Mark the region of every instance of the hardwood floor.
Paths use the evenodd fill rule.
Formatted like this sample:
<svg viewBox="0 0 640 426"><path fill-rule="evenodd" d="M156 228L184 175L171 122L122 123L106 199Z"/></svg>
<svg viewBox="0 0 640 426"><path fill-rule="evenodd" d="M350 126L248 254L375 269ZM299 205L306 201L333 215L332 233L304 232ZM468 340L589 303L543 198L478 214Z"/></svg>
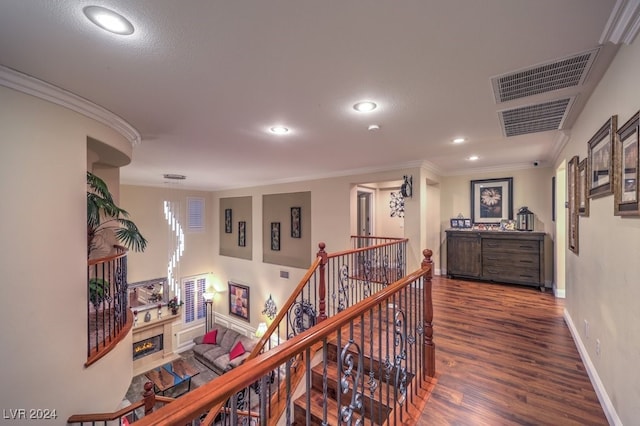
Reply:
<svg viewBox="0 0 640 426"><path fill-rule="evenodd" d="M607 421L563 317L563 299L555 299L551 291L542 294L537 288L447 279L443 277L433 277L434 316L434 336L438 382L422 414L419 425L608 425Z"/></svg>

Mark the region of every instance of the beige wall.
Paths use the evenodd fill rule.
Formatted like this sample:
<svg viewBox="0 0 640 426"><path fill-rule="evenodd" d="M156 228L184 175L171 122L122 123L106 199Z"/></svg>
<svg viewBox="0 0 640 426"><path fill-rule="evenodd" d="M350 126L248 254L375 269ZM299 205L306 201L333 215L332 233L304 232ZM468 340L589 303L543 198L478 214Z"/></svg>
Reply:
<svg viewBox="0 0 640 426"><path fill-rule="evenodd" d="M0 295L4 307L0 310L0 335L2 339L0 374L3 384L0 396L4 408L45 408L57 410L58 419L52 423L61 424L72 413L111 411L117 407L129 385L132 365L130 338L100 361L88 368L84 367L87 352L86 233L86 204L87 136L120 146L127 146L128 142L103 125L64 108L0 86L0 181L0 198L3 202L0 230L5 246L0 261L2 276Z"/></svg>
<svg viewBox="0 0 640 426"><path fill-rule="evenodd" d="M566 250L566 308L569 320L577 333L578 341L596 372L597 376L622 424L636 424L640 418L640 369L637 364L640 359L640 310L637 305L640 298L640 263L637 258L640 253L640 218L620 218L613 215L613 195L591 200L589 217L579 217L579 256ZM611 115L617 114L619 127L640 109L640 86L637 80L637 75L640 68L640 43L637 39L632 46L622 46L613 62L572 129L571 136L557 163L577 155L582 159L587 156L587 142ZM601 350L600 356L596 352L596 340L600 340ZM589 336L585 334L584 320L589 322Z"/></svg>

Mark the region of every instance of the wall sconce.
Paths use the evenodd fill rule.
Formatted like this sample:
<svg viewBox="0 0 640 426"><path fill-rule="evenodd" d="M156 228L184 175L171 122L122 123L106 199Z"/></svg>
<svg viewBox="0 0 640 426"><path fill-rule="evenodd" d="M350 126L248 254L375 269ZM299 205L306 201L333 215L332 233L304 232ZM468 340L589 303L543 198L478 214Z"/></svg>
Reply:
<svg viewBox="0 0 640 426"><path fill-rule="evenodd" d="M412 176L403 175L403 182L400 189L400 193L401 193L403 197L408 198L406 197L411 198L412 196Z"/></svg>
<svg viewBox="0 0 640 426"><path fill-rule="evenodd" d="M267 325L265 322L261 322L256 330L255 335L258 338L260 338L264 336L267 330Z"/></svg>
<svg viewBox="0 0 640 426"><path fill-rule="evenodd" d="M264 309L262 312L262 314L267 316L270 320L272 320L276 317L277 313L277 307L271 295L270 295L266 302L265 301Z"/></svg>

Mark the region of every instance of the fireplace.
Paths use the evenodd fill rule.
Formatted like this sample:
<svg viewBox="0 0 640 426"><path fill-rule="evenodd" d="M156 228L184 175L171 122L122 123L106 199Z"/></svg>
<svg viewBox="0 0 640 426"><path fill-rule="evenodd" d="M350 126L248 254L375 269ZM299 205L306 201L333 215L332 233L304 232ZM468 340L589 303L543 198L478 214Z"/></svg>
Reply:
<svg viewBox="0 0 640 426"><path fill-rule="evenodd" d="M156 352L162 351L164 349L163 340L163 333L155 336L133 343L133 360L136 360Z"/></svg>

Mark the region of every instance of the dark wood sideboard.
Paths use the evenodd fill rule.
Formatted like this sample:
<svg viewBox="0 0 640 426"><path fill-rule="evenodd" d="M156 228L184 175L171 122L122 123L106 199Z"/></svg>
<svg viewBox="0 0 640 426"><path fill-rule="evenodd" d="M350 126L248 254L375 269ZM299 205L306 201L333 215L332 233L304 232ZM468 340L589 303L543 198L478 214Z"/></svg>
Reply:
<svg viewBox="0 0 640 426"><path fill-rule="evenodd" d="M544 271L544 244L545 232L509 231L448 230L447 230L446 229L447 253L447 276L452 277L457 277L540 287L541 291L545 289Z"/></svg>

